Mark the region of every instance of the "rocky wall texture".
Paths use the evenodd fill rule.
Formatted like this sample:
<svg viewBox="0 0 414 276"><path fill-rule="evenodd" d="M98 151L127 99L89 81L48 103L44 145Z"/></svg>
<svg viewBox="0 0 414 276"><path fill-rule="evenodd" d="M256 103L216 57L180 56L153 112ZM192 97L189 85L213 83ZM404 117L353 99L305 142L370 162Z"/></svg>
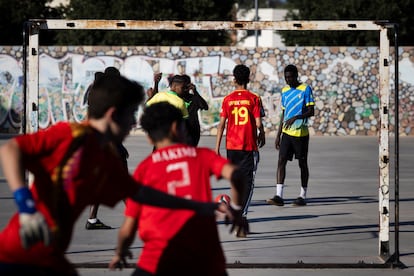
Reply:
<svg viewBox="0 0 414 276"><path fill-rule="evenodd" d="M280 91L285 84L283 74L284 67L289 64L294 64L298 67L300 80L307 83L313 88L316 103L315 116L309 121L311 135L377 135L379 124L379 68L378 61L379 51L377 47L297 47L277 48L191 47L118 47L66 46L68 47L41 47L39 59L39 101L40 105L39 126L44 128L57 121L66 120L80 121L85 118L86 108L84 94L96 71L102 71L108 66L116 66L125 76L140 82L147 88L153 85L152 79L155 72L163 72L160 89L166 89L168 75L185 73L191 76L199 91L209 104L209 110L200 112L203 135L214 135L219 118L220 105L223 97L232 91L232 70L236 64L244 63L252 70L251 82L247 88L261 95L266 113L264 120L265 129L268 135L275 135L279 124L280 112ZM0 133L18 133L21 128L23 105L23 80L22 51L21 47L0 47ZM414 47L400 48L399 59L400 135L414 135L413 81L414 69ZM394 120L394 72L393 51L391 51L390 78L390 86L392 93L390 99L390 129L393 130Z"/></svg>

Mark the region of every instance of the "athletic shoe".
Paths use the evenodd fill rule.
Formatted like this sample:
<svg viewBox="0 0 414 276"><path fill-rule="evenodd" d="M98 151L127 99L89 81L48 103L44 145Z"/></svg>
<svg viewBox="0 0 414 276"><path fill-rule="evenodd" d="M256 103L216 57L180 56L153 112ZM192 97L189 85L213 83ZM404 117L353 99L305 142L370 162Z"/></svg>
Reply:
<svg viewBox="0 0 414 276"><path fill-rule="evenodd" d="M305 206L306 204L306 202L304 198L300 197L299 197L295 200L294 200L292 204L296 206Z"/></svg>
<svg viewBox="0 0 414 276"><path fill-rule="evenodd" d="M284 202L283 198L280 197L276 195L273 198L266 200L267 203L273 205L280 206L284 206Z"/></svg>
<svg viewBox="0 0 414 276"><path fill-rule="evenodd" d="M97 221L94 223L90 223L88 220L85 226L86 229L89 230L93 230L112 229L112 227L104 224L98 218Z"/></svg>

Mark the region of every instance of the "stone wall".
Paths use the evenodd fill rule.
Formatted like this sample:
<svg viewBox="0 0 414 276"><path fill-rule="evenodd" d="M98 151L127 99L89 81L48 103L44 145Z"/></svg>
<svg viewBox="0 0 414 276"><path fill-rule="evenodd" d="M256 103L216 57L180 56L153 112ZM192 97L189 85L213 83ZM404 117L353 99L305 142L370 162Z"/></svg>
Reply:
<svg viewBox="0 0 414 276"><path fill-rule="evenodd" d="M379 125L378 66L378 47L291 47L275 49L271 48L199 47L105 47L80 46L78 47L40 47L39 79L40 109L39 127L44 128L57 121L66 120L80 121L85 118L86 108L84 94L96 71L103 71L106 66L116 66L125 76L140 82L147 88L152 87L153 72L164 72L159 89L165 89L167 85L166 78L172 74L185 73L191 76L199 91L209 104L209 110L200 112L203 135L214 135L219 118L221 99L232 90L232 70L236 64L242 63L250 67L252 74L252 80L248 88L261 95L266 112L264 120L265 128L268 135L274 135L279 124L280 111L280 91L284 85L283 70L286 65L291 63L297 65L301 80L312 86L316 102L315 115L310 121L311 135L377 135ZM0 47L0 133L18 133L21 128L23 90L22 47ZM400 48L400 131L400 135L413 135L414 110L413 105L414 47ZM390 101L390 121L392 130L394 122L394 103L392 94ZM394 64L391 59L391 89L394 90Z"/></svg>

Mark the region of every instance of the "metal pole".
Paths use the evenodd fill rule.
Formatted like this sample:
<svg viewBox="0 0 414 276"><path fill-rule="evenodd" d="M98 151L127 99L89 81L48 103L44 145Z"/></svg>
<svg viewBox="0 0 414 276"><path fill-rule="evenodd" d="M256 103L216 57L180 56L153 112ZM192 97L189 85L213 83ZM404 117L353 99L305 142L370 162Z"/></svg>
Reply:
<svg viewBox="0 0 414 276"><path fill-rule="evenodd" d="M394 34L395 42L394 40L395 55L394 53L395 61L395 79L394 83L395 89L395 243L394 264L400 267L399 240L399 55L398 50L399 52L398 37L398 24L394 24Z"/></svg>
<svg viewBox="0 0 414 276"><path fill-rule="evenodd" d="M389 204L390 191L389 182L389 170L390 166L389 161L389 100L390 96L389 89L390 91L389 82L389 54L390 42L387 33L387 29L384 25L380 32L380 48L379 71L380 118L381 124L379 131L379 171L380 177L379 182L379 254L384 259L389 259L389 217L390 219Z"/></svg>
<svg viewBox="0 0 414 276"><path fill-rule="evenodd" d="M31 23L27 21L23 23L23 111L22 120L21 131L24 135L27 131L27 126L26 128L27 120L27 69L27 59L28 35L30 24Z"/></svg>

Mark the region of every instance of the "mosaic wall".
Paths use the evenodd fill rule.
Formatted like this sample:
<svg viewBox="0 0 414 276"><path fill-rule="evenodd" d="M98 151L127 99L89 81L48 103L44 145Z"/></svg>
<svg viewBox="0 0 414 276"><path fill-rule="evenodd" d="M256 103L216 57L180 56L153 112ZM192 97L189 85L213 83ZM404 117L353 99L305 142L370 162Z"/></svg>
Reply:
<svg viewBox="0 0 414 276"><path fill-rule="evenodd" d="M236 64L244 63L252 70L252 80L248 88L261 95L266 113L264 123L267 135L275 135L279 124L280 112L280 91L284 85L283 70L286 65L291 63L297 65L301 81L311 84L316 102L315 115L310 121L311 135L376 135L379 127L378 64L378 47L359 48L351 47L290 47L277 49L265 48L203 47L101 47L82 46L78 47L40 47L39 95L40 111L39 128L45 128L55 122L64 120L79 121L85 118L86 108L84 94L96 71L102 71L108 66L115 66L127 77L140 82L147 88L153 85L153 74L158 71L163 73L160 89L167 89L167 77L172 74L185 73L191 76L199 91L209 104L209 110L200 112L203 135L215 135L222 98L232 90L232 70ZM21 131L23 104L23 84L22 47L0 47L0 133L17 133ZM400 48L399 58L400 82L400 135L414 135L413 79L414 73L414 47ZM393 94L390 101L390 121L392 130L394 123ZM391 61L391 88L393 92L394 64ZM139 126L135 131L139 132Z"/></svg>

